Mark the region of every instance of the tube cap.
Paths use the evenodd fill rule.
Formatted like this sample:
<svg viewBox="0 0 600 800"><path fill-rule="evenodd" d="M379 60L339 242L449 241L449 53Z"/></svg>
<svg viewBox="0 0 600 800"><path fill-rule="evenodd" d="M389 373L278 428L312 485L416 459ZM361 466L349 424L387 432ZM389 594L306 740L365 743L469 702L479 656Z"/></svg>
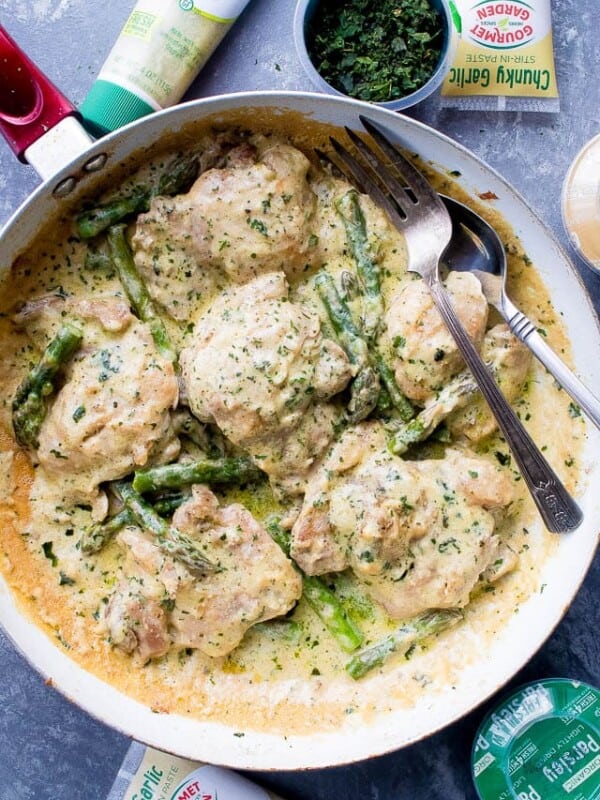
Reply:
<svg viewBox="0 0 600 800"><path fill-rule="evenodd" d="M100 79L93 84L80 109L84 123L89 130L96 135L101 135L117 129L155 111L156 109L130 91L114 83Z"/></svg>
<svg viewBox="0 0 600 800"><path fill-rule="evenodd" d="M557 678L541 680L521 687L508 696L485 717L477 733L472 756L472 772L476 790L481 800L597 800L600 795L600 690L579 681Z"/></svg>

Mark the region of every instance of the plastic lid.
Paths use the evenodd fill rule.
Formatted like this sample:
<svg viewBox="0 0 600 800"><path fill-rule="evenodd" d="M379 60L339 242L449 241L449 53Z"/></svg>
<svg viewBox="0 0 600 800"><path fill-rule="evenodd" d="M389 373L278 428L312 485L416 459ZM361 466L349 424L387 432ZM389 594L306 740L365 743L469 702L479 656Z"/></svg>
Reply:
<svg viewBox="0 0 600 800"><path fill-rule="evenodd" d="M600 272L600 134L586 144L575 158L565 178L562 195L562 212L565 229L573 246L588 265L596 271Z"/></svg>
<svg viewBox="0 0 600 800"><path fill-rule="evenodd" d="M101 135L117 129L130 122L134 121L155 111L156 109L130 91L114 83L100 79L93 84L80 109L84 123L94 134Z"/></svg>
<svg viewBox="0 0 600 800"><path fill-rule="evenodd" d="M600 796L600 691L586 684L565 679L549 679L525 685L509 696L485 718L478 731L472 754L472 773L480 800L598 800Z"/></svg>

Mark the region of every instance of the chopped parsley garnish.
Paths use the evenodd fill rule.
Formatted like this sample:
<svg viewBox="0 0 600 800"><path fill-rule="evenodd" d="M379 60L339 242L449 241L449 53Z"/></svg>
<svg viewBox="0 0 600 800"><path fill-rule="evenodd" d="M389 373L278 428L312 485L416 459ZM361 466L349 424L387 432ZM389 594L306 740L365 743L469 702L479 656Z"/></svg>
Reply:
<svg viewBox="0 0 600 800"><path fill-rule="evenodd" d="M73 412L72 417L75 422L79 422L85 414L86 412L85 406L81 405L79 405Z"/></svg>
<svg viewBox="0 0 600 800"><path fill-rule="evenodd" d="M252 229L257 231L267 238L268 232L267 227L264 222L255 218L248 218L247 221L249 225Z"/></svg>
<svg viewBox="0 0 600 800"><path fill-rule="evenodd" d="M47 541L42 544L42 549L45 557L50 560L53 567L56 567L59 561L53 551L53 545L52 541Z"/></svg>
<svg viewBox="0 0 600 800"><path fill-rule="evenodd" d="M359 99L374 102L385 102L411 94L425 84L433 74L439 61L443 36L442 22L439 12L426 0L406 0L400 3L395 0L376 2L372 0L322 0L310 22L307 38L307 50L316 69L327 82L337 90Z"/></svg>

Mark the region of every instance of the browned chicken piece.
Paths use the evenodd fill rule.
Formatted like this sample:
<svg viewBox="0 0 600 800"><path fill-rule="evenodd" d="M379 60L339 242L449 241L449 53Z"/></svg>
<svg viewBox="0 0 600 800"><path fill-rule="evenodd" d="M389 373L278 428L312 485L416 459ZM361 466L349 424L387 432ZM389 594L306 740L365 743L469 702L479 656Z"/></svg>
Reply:
<svg viewBox="0 0 600 800"><path fill-rule="evenodd" d="M392 296L385 316L388 336L396 356L395 373L398 384L407 397L422 405L435 395L448 381L464 367L464 363L452 337L436 308L426 284L420 279L405 284ZM445 282L446 288L459 318L476 347L480 347L484 336L488 317L488 305L477 278L469 273L451 272Z"/></svg>
<svg viewBox="0 0 600 800"><path fill-rule="evenodd" d="M216 275L202 264L196 241L190 230L193 208L188 194L173 197L159 196L153 198L148 212L138 216L134 233L130 241L136 266L154 300L176 320L184 323L189 320L200 298L215 291L217 286Z"/></svg>
<svg viewBox="0 0 600 800"><path fill-rule="evenodd" d="M193 647L212 657L225 656L235 648L252 625L287 613L301 596L301 577L290 561L266 531L241 504L220 507L217 498L206 486L196 485L191 498L178 509L173 518L173 526L199 542L219 571L199 577L193 575L182 565L163 553L147 534L131 527L118 535L119 543L126 548L124 577L107 607L106 621L113 643L129 652L136 650L142 658L162 655L171 647L182 648Z"/></svg>
<svg viewBox="0 0 600 800"><path fill-rule="evenodd" d="M448 447L445 451L443 459L436 460L438 478L445 481L455 490L464 495L469 502L487 509L494 509L506 507L513 501L513 485L506 472L496 460L489 460L474 454L466 448Z"/></svg>
<svg viewBox="0 0 600 800"><path fill-rule="evenodd" d="M169 631L169 618L168 609L172 607L180 587L191 583L194 579L183 565L163 553L150 536L135 527L126 527L116 537L124 552L123 577L117 586L106 608L105 622L112 644L129 653L135 653L142 661L164 655L172 646L172 637Z"/></svg>
<svg viewBox="0 0 600 800"><path fill-rule="evenodd" d="M38 342L51 339L63 323L66 316L76 318L92 324L92 328L85 327L93 335L97 335L96 329L100 327L104 332L117 333L125 330L131 324L133 317L128 301L114 296L99 296L84 299L70 295L64 295L56 292L40 296L25 303L13 317L15 324L26 331L32 340Z"/></svg>
<svg viewBox="0 0 600 800"><path fill-rule="evenodd" d="M188 586L179 592L171 617L175 643L184 647L196 647L212 657L226 655L238 645L244 634L252 625L287 613L301 596L302 588L301 578L291 562L266 531L242 505L236 504L220 507L216 498L206 487L195 485L192 498L179 508L174 516L173 523L177 528L202 542L211 558L222 570Z"/></svg>
<svg viewBox="0 0 600 800"><path fill-rule="evenodd" d="M135 229L131 242L136 265L152 297L176 320L187 322L199 299L216 289L214 270L206 269L200 264L197 243L191 232L192 216L192 202L186 193L174 197L158 195L152 198L149 211L137 217ZM225 132L203 138L199 143L199 168L201 173L224 165L226 156L238 143L230 133Z"/></svg>
<svg viewBox="0 0 600 800"><path fill-rule="evenodd" d="M224 292L197 324L187 346L180 355L181 372L191 409L200 420L215 423L232 442L248 451L257 463L273 480L273 485L294 493L302 492L302 478L327 447L333 437L337 411L327 400L340 392L351 378L351 368L344 352L336 343L322 337L320 318L306 307L290 302L284 273L278 272L265 274L243 286Z"/></svg>
<svg viewBox="0 0 600 800"><path fill-rule="evenodd" d="M141 587L135 578L119 583L106 608L105 622L112 644L127 653L136 653L142 662L166 654L171 646L171 639L168 631L166 611L157 600L148 597L140 591Z"/></svg>
<svg viewBox="0 0 600 800"><path fill-rule="evenodd" d="M482 358L490 367L501 390L510 404L523 394L532 360L532 354L528 347L511 333L507 325L501 323L490 329L486 334L481 351ZM482 396L478 394L467 405L452 412L446 420L446 424L453 437L457 438L463 436L472 441L479 441L497 430L497 421Z"/></svg>
<svg viewBox="0 0 600 800"><path fill-rule="evenodd" d="M119 301L112 320L121 319L120 330L86 324L84 342L68 369L65 382L51 405L40 431L37 458L47 481L59 480L65 503L86 502L95 505L99 498L101 483L123 477L135 468L175 458L179 451L179 442L172 427L170 411L178 401L178 383L172 364L159 354L147 326L129 314L125 321ZM108 319L108 310L104 307L103 316Z"/></svg>
<svg viewBox="0 0 600 800"><path fill-rule="evenodd" d="M192 213L191 228L201 261L222 268L234 282L244 282L264 272L283 270L289 277L300 276L311 259L311 251L314 246L313 226L316 208L316 197L310 188L307 178L310 162L298 149L270 137L256 136L230 154L227 165L221 169L209 170L200 176L189 192Z"/></svg>
<svg viewBox="0 0 600 800"><path fill-rule="evenodd" d="M223 165L203 171L188 193L174 197L155 197L148 213L139 215L132 241L135 261L154 298L177 319L185 320L199 298L207 293L219 280L217 268L235 282L243 283L265 272L281 270L291 277L300 275L316 257L317 237L313 229L317 200L307 181L309 161L298 149L270 137L257 136L231 149Z"/></svg>
<svg viewBox="0 0 600 800"><path fill-rule="evenodd" d="M500 543L494 532L495 522L491 509L506 507L512 501L512 485L509 477L491 462L467 451L451 450L444 459L408 462L388 452L384 428L377 423L363 423L342 436L310 479L302 509L292 529L292 556L307 574L314 575L351 568L368 593L383 606L391 617L404 619L429 608L461 606L468 602L469 594L482 572L493 562Z"/></svg>

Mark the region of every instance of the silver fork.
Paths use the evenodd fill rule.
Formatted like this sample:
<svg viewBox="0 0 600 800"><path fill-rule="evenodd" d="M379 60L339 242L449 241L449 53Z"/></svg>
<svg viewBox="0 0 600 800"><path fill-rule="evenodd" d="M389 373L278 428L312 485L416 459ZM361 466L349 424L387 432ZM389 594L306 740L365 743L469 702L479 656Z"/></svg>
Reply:
<svg viewBox="0 0 600 800"><path fill-rule="evenodd" d="M498 423L548 530L559 533L575 530L583 520L582 512L544 457L499 389L457 316L439 276L439 262L451 238L452 226L449 214L441 199L428 181L373 122L361 115L361 122L387 160L383 160L373 147L347 127L346 132L358 152L358 157L332 138L333 147L355 183L387 211L391 220L404 235L408 253L408 270L421 274L441 315Z"/></svg>

